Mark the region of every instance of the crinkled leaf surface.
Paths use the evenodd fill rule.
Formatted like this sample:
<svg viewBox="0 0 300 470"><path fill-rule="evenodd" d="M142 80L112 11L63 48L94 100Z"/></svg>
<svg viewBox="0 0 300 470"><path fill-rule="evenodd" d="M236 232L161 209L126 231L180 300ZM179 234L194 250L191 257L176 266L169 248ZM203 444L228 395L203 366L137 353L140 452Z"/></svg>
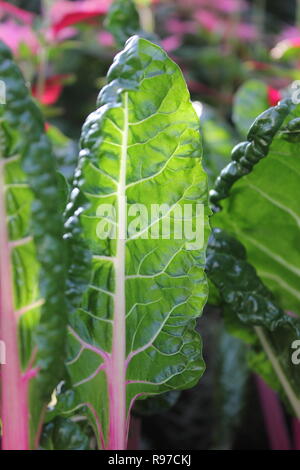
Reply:
<svg viewBox="0 0 300 470"><path fill-rule="evenodd" d="M30 97L21 73L13 62L10 54L5 46L0 42L0 79L5 83L6 103L0 106L0 271L1 339L5 340L7 363L2 368L1 374L3 439L3 448L22 448L28 446L28 419L31 427L31 447L37 434L42 417L42 410L50 399L52 391L62 376L66 334L66 307L64 298L65 278L65 266L63 240L63 221L61 212L59 182L49 141L44 133L44 124L41 114Z"/></svg>
<svg viewBox="0 0 300 470"><path fill-rule="evenodd" d="M283 393L288 399L295 413L300 417L300 384L298 366L291 361L293 341L300 339L300 320L287 315L276 303L272 294L261 281L252 265L247 261L246 252L242 244L221 229L215 229L209 241L207 257L207 270L209 278L219 289L222 298L225 322L231 332L244 341L252 345L250 360L251 367L262 375L270 385Z"/></svg>
<svg viewBox="0 0 300 470"><path fill-rule="evenodd" d="M221 202L222 211L214 215L213 220L214 226L223 228L235 235L246 247L249 261L253 264L262 280L275 294L282 307L300 314L300 253L299 248L300 226L300 193L299 122L300 106L290 110L285 118L286 110L284 102L281 106L269 110L258 118L249 133L248 142L241 143L237 151L233 152L233 162L225 169L218 183L219 188L212 197L228 197ZM276 136L272 142L272 134Z"/></svg>
<svg viewBox="0 0 300 470"><path fill-rule="evenodd" d="M198 119L192 106L185 82L179 69L158 46L136 36L128 41L124 50L115 59L108 73L108 85L100 92L98 109L88 117L82 132L82 147L77 175L89 204L80 217L84 236L92 256L92 269L89 285L80 309L70 317L69 352L68 367L75 393L75 407L82 408L92 422L101 447L117 449L125 447L129 411L137 397L191 387L197 382L204 370L200 337L194 330L196 318L200 315L207 296L207 285L204 272L205 248L208 230L207 185L206 176L201 167L201 148ZM149 211L151 204L168 204L172 219L176 205L204 203L205 219L192 216L193 226L200 223L205 235L203 243L191 245L184 235L176 240L171 228L171 239L144 237L152 224L146 219L141 220L139 234L130 230L131 216L125 221L126 208L135 203L143 204ZM117 211L117 239L100 239L96 232L98 224L105 222L112 230L114 222L98 214L102 204L113 204ZM160 214L152 223L156 228L161 222ZM73 194L79 193L75 187Z"/></svg>

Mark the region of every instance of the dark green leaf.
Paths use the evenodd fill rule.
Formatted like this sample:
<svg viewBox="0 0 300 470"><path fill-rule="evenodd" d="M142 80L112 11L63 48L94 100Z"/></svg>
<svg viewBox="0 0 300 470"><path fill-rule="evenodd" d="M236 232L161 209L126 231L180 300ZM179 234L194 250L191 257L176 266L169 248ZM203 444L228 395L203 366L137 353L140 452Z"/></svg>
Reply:
<svg viewBox="0 0 300 470"><path fill-rule="evenodd" d="M217 227L221 227L237 237L246 247L249 260L257 270L260 277L276 296L283 308L300 314L300 262L299 239L300 218L299 191L300 160L298 156L299 150L299 126L300 106L295 107L287 101L283 102L259 116L249 131L248 141L235 148L232 154L233 161L225 168L218 179L211 197L212 202L218 204L221 199L228 197L221 204L222 210L213 216L213 224Z"/></svg>
<svg viewBox="0 0 300 470"><path fill-rule="evenodd" d="M261 364L259 370L270 384L274 386L274 371L277 377L276 384L280 386L288 398L295 413L300 417L300 378L297 365L293 364L291 358L293 341L300 338L300 320L287 315L276 303L272 294L264 285L258 277L254 268L247 261L244 246L221 229L215 229L209 241L207 257L207 268L208 276L220 291L223 302L225 318L230 314L229 321L231 332L237 333L239 337L252 343L255 352L263 351L257 364ZM270 381L270 365L273 369ZM252 356L252 365L256 364L253 356Z"/></svg>
<svg viewBox="0 0 300 470"><path fill-rule="evenodd" d="M24 430L23 419L27 414L20 411L25 409L27 399L25 383L29 383L29 390L31 437L31 447L36 437L43 414L43 409L50 399L52 391L65 372L63 360L65 353L67 313L64 295L66 263L63 238L62 195L61 187L50 143L44 132L44 122L41 114L31 98L20 71L14 63L7 47L0 43L0 78L6 86L6 103L0 106L0 176L2 184L0 197L1 207L1 254L0 258L1 276L1 300L5 298L8 303L1 304L1 336L7 344L7 365L3 368L2 393L2 410L13 405L10 419L3 424L3 441L5 446L6 435L13 439L14 425ZM17 327L20 340L20 361L17 360ZM11 395L13 390L18 396L18 400ZM13 296L10 296L11 284L13 288ZM18 326L14 319L18 318Z"/></svg>
<svg viewBox="0 0 300 470"><path fill-rule="evenodd" d="M78 423L68 419L56 418L53 421L45 425L41 439L41 446L42 450L89 450L89 438L86 433L86 429Z"/></svg>

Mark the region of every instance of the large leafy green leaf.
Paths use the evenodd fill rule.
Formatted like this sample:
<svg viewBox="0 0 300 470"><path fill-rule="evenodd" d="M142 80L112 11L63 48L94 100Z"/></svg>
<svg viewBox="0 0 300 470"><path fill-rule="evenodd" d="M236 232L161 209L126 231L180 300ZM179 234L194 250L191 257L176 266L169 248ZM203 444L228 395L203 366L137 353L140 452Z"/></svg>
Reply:
<svg viewBox="0 0 300 470"><path fill-rule="evenodd" d="M223 171L212 194L212 201L216 202L224 197L230 196L221 203L222 210L213 217L214 225L225 229L236 236L246 247L249 260L257 270L259 275L264 282L275 294L283 308L300 314L300 267L299 234L300 223L299 192L300 158L298 158L299 146L299 123L300 107L293 108L285 101L276 107L270 109L257 118L248 135L248 141L239 145L232 153L233 161ZM260 156L267 156L263 161Z"/></svg>
<svg viewBox="0 0 300 470"><path fill-rule="evenodd" d="M2 367L1 376L1 400L3 431L3 449L25 449L29 447L29 419L31 430L31 447L37 444L38 434L43 417L43 411L57 382L62 378L64 368L63 362L66 334L66 307L64 298L65 280L65 263L63 241L63 220L60 208L60 181L56 173L50 144L44 133L44 124L40 112L29 96L26 85L7 48L0 42L0 78L5 85L6 103L0 106L0 312L1 339L5 341L7 364Z"/></svg>
<svg viewBox="0 0 300 470"><path fill-rule="evenodd" d="M291 360L293 341L300 338L300 320L287 315L276 303L272 294L261 281L252 265L248 263L245 249L242 244L221 229L215 229L209 241L207 256L207 270L209 278L217 287L221 293L224 309L225 321L229 327L230 331L253 346L251 357L251 364L268 382L272 386L280 390L286 395L295 413L300 417L300 381L297 366Z"/></svg>
<svg viewBox="0 0 300 470"><path fill-rule="evenodd" d="M75 394L73 408L79 409L88 416L96 432L99 444L102 448L119 449L125 447L130 409L138 397L194 386L204 371L200 337L194 330L196 318L200 315L207 296L207 285L204 272L205 250L208 228L207 185L206 177L201 167L201 148L198 119L194 110L183 78L179 69L158 46L136 36L128 41L124 50L117 55L108 73L108 84L99 95L99 108L89 116L83 128L79 168L76 175L89 205L79 216L82 225L83 235L92 256L92 265L89 285L80 308L70 316L68 368ZM190 221L203 231L204 239L192 244L186 234L178 236L172 223L170 239L163 239L161 223L168 214L174 219L176 207L204 205L204 217L191 214ZM126 224L126 214L134 204L140 204L150 212L152 204L168 204L169 210L164 215L158 214L152 223L141 214L137 233L132 230L133 216L129 214ZM99 224L106 227L110 233L117 224L117 238L99 238ZM116 208L117 218L113 220L111 214L102 214L103 204L111 204ZM158 230L157 237L151 239L150 227ZM76 186L72 194L79 194Z"/></svg>

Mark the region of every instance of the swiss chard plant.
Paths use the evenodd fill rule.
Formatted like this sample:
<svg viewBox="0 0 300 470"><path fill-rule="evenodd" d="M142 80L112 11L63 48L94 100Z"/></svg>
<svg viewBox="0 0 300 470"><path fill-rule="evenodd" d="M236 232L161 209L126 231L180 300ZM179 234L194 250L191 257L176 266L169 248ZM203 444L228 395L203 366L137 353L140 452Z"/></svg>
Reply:
<svg viewBox="0 0 300 470"><path fill-rule="evenodd" d="M205 274L205 247L208 237L208 200L206 176L201 167L201 145L198 120L180 70L159 47L135 36L116 58L108 74L108 83L99 96L98 109L89 116L83 128L79 163L66 212L65 237L62 232L62 201L65 187L55 171L48 140L43 134L43 123L28 94L22 78L4 48L2 65L7 87L7 103L2 108L2 151L1 298L2 337L7 347L8 363L2 367L2 391L3 447L26 449L38 445L46 405L62 374L65 340L66 308L69 312L67 370L73 397L72 406L87 415L93 427L100 449L126 449L130 411L137 398L192 386L198 381L204 370L199 333L195 333L195 323L207 298L207 284ZM164 219L176 220L179 210L187 203L192 207L190 226L201 224L204 234L195 242L187 235L178 236L172 224L170 239L160 239ZM159 207L153 220L147 220L140 214L140 226L135 232L136 215L127 210L128 206L149 208L169 204L168 212L161 213ZM16 416L7 416L9 395L12 388L16 394ZM101 239L101 224L108 225L111 232L116 224L116 239ZM116 221L100 211L108 205L116 209ZM40 399L31 409L27 403L38 395ZM204 208L200 215L192 212L198 204ZM29 425L32 430L32 440L27 436ZM64 258L64 252L70 254L69 263ZM20 427L20 415L24 421Z"/></svg>
<svg viewBox="0 0 300 470"><path fill-rule="evenodd" d="M142 31L135 5L128 0L126 11L122 9L123 2L115 1L105 21L121 47L129 35L139 33L128 40L108 71L106 84L99 94L96 110L90 114L83 125L77 167L72 179L72 165L64 170L69 182L56 170L55 157L67 151L68 142L52 129L47 132L54 144L53 150L46 134L43 119L6 47L0 44L0 78L5 85L5 103L0 106L0 338L5 347L5 363L1 367L1 424L3 449L80 449L91 448L108 449L126 449L132 409L159 409L177 398L178 391L192 387L198 382L205 369L200 335L196 330L197 321L207 300L221 310L226 330L222 331L219 350L230 350L236 357L224 356L219 360L220 382L226 383L218 397L219 409L223 408L220 443L230 440L230 424L235 421L249 371L246 363L279 393L291 413L300 419L300 386L298 369L291 360L292 343L300 338L299 282L300 274L299 241L299 176L300 108L287 97L277 105L268 109L267 88L258 89L258 82L250 81L237 93L233 108L233 119L236 129L210 108L192 102L180 69L155 42L158 38ZM203 134L204 162L208 177L202 167L202 146L199 128ZM240 135L247 140L237 145Z"/></svg>
<svg viewBox="0 0 300 470"><path fill-rule="evenodd" d="M143 39L134 36L115 60L108 73L108 82L99 95L97 110L88 117L82 132L79 168L74 191L81 191L87 201L86 208L80 215L82 234L91 256L90 279L79 309L69 317L68 355L67 366L75 396L74 403L91 420L100 447L108 449L126 449L130 410L137 398L193 386L204 371L200 338L194 329L196 319L200 314L207 297L207 285L204 272L205 262L205 248L208 230L207 186L206 177L201 167L201 148L198 119L192 105L180 70L159 47ZM203 224L204 238L198 245L184 235L178 237L172 224L170 240L162 237L164 219L177 217L177 209L188 203L205 205L204 217L192 216L192 224ZM159 212L150 220L142 209L151 211L151 206L162 204L169 207L163 214ZM101 227L112 233L116 230L116 238L101 238ZM116 219L112 221L112 214L105 210L106 206L116 209Z"/></svg>
<svg viewBox="0 0 300 470"><path fill-rule="evenodd" d="M66 338L67 312L65 296L66 262L64 255L63 222L61 196L62 184L61 177L56 172L50 144L44 132L44 123L40 112L30 97L27 87L6 46L0 43L0 75L5 87L5 104L0 105L0 314L0 330L5 352L1 369L1 402L2 448L6 450L24 450L37 447L47 406L54 388L63 375L64 366L60 358L64 356Z"/></svg>

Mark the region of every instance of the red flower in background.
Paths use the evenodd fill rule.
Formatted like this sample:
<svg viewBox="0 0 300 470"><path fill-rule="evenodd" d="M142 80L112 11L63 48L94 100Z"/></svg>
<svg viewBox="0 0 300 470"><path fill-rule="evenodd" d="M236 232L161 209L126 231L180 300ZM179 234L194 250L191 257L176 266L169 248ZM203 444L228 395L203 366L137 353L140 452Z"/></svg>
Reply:
<svg viewBox="0 0 300 470"><path fill-rule="evenodd" d="M55 75L47 79L46 79L44 88L41 96L39 96L37 85L32 86L32 93L35 98L39 100L42 104L47 105L52 105L56 103L62 93L64 80L70 76L68 75Z"/></svg>
<svg viewBox="0 0 300 470"><path fill-rule="evenodd" d="M69 27L84 21L91 20L99 16L106 14L110 6L111 0L79 0L75 2L68 0L56 0L50 9L49 16L50 24L44 35L50 43L68 39L76 34L76 29ZM36 16L32 13L28 12L6 2L0 0L0 19L8 15L13 18L20 21L20 23L7 19L0 24L0 38L16 53L18 49L20 42L26 42L29 46L32 52L36 52L33 43L39 42L35 39L35 34L31 27Z"/></svg>
<svg viewBox="0 0 300 470"><path fill-rule="evenodd" d="M34 33L29 25L25 24L19 24L12 20L8 20L0 24L0 38L12 51L15 55L17 53L21 44L26 44L32 53L36 53L39 47L39 43Z"/></svg>
<svg viewBox="0 0 300 470"><path fill-rule="evenodd" d="M50 18L51 24L54 34L58 34L63 29L69 26L106 14L110 6L111 0L81 0L74 2L67 0L62 0L55 2L50 11Z"/></svg>
<svg viewBox="0 0 300 470"><path fill-rule="evenodd" d="M7 13L22 21L25 24L31 25L33 21L35 16L34 14L24 10L4 1L0 1L0 17L3 17L5 13Z"/></svg>
<svg viewBox="0 0 300 470"><path fill-rule="evenodd" d="M281 93L276 89L270 86L268 87L267 98L269 106L274 106L278 104L278 103L282 98Z"/></svg>
<svg viewBox="0 0 300 470"><path fill-rule="evenodd" d="M33 54L37 53L39 47L39 43L35 34L32 28L32 24L34 20L35 15L4 1L0 1L0 19L4 19L4 21L0 22L0 39L11 49L14 54L18 53L21 44L26 44Z"/></svg>

